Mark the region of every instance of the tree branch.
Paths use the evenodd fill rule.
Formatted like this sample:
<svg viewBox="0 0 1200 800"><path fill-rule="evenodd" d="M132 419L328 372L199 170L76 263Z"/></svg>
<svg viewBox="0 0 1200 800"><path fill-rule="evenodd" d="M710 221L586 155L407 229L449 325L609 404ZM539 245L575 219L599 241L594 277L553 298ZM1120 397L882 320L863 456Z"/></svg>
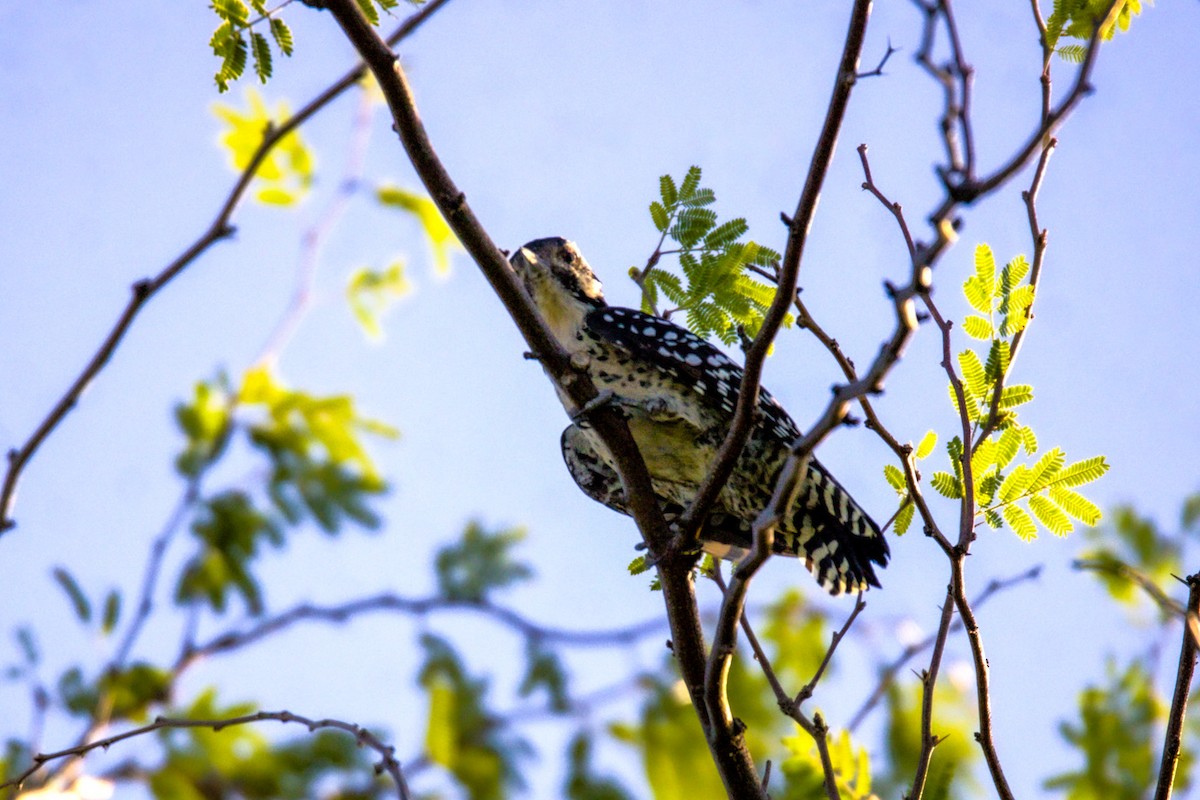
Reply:
<svg viewBox="0 0 1200 800"><path fill-rule="evenodd" d="M1176 680L1171 707L1168 718L1158 779L1154 800L1170 800L1182 743L1182 732L1197 655L1197 644L1195 634L1196 617L1200 612L1200 572L1187 577L1186 582L1189 587L1189 595Z"/></svg>
<svg viewBox="0 0 1200 800"><path fill-rule="evenodd" d="M574 369L510 268L436 154L421 121L403 69L395 55L362 16L355 0L326 0L321 4L330 10L379 83L394 118L397 132L412 164L436 204L505 307L538 360L577 408L584 408L598 394L587 373ZM705 648L690 572L696 556L670 548L670 533L651 487L649 474L623 419L613 409L601 408L591 419L594 430L614 457L616 469L625 488L631 512L648 546L655 553L672 635L672 647L726 789L732 796L763 796L753 762L739 734L720 720L709 719L703 699Z"/></svg>
<svg viewBox="0 0 1200 800"><path fill-rule="evenodd" d="M101 345L70 386L21 447L9 450L7 471L0 489L0 537L16 525L12 515L18 482L25 468L41 445L76 405L87 386L105 367L144 305L211 246L235 233L230 221L237 207L260 167L277 144L365 75L366 67L361 65L350 71L277 127L269 127L246 167L237 179L210 226L180 255L152 278L145 278L133 283L131 298ZM407 37L449 0L431 0L422 9L409 17L388 39L393 44Z"/></svg>
<svg viewBox="0 0 1200 800"><path fill-rule="evenodd" d="M945 645L950 629L954 609L952 588L948 586L942 608L940 620L934 639L929 667L921 673L920 677L923 689L922 694L921 721L921 748L919 752L917 766L910 789L906 796L907 800L921 800L933 752L940 740L932 731L933 690L937 680Z"/></svg>
<svg viewBox="0 0 1200 800"><path fill-rule="evenodd" d="M881 673L879 682L871 694L853 715L847 727L853 733L866 717L880 703L888 688L894 683L897 673L915 656L934 645L936 641L936 635L930 635L921 641L908 646L891 662L884 667ZM1043 567L1039 565L1017 575L1006 579L993 579L972 602L974 608L980 608L995 594L1024 582L1038 578ZM962 628L962 620L954 620L948 632L952 633Z"/></svg>
<svg viewBox="0 0 1200 800"><path fill-rule="evenodd" d="M181 653L173 669L177 673L182 672L198 660L243 648L302 622L317 621L340 624L367 613L393 611L421 617L440 612L459 611L475 612L499 621L527 639L570 646L588 647L631 644L659 632L663 623L657 619L610 630L581 631L545 626L532 621L512 610L484 600L455 600L442 597L408 598L391 593L382 593L332 606L300 605L272 617L262 620L248 629L228 631Z"/></svg>
<svg viewBox="0 0 1200 800"><path fill-rule="evenodd" d="M260 712L226 719L204 720L158 717L152 723L115 735L51 753L34 754L32 765L14 779L0 785L0 790L8 788L15 794L30 777L46 763L60 759L81 757L96 749L106 750L114 744L152 732L165 729L206 728L219 732L225 728L262 721L273 720L283 723L296 723L306 726L310 733L320 729L336 729L352 734L358 744L367 746L379 753L381 760L376 766L376 773L385 771L394 779L398 800L408 800L410 795L400 763L394 756L394 747L386 744L370 731L358 725L334 719L315 720L286 711Z"/></svg>

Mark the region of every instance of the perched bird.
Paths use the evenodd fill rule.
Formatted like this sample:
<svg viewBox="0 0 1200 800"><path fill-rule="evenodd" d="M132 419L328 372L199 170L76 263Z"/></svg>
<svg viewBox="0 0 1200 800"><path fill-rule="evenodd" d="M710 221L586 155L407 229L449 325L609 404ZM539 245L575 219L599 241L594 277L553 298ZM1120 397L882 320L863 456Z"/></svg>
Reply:
<svg viewBox="0 0 1200 800"><path fill-rule="evenodd" d="M743 370L721 351L685 329L639 310L607 306L600 282L574 243L558 237L530 241L510 258L511 265L562 347L586 370L605 402L622 412L651 476L654 491L667 517L682 515L703 481L730 426L738 397ZM878 527L845 490L814 458L790 515L779 525L773 542L776 553L802 558L820 585L833 594L879 586L874 567L887 565L889 549ZM752 430L732 474L700 531L703 548L717 557L737 558L752 546L751 524L768 502L791 445L800 434L788 413L762 388ZM612 456L560 388L560 399L576 421L562 432L562 454L573 479L586 495L619 512L630 514Z"/></svg>

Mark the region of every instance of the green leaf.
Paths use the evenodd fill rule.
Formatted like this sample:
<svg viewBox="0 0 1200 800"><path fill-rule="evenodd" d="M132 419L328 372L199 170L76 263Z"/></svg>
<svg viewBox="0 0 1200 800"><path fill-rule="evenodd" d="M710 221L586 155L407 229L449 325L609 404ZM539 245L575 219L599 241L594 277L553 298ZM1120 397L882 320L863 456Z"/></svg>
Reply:
<svg viewBox="0 0 1200 800"><path fill-rule="evenodd" d="M735 218L719 225L705 236L704 247L710 249L717 249L726 248L742 237L749 230L745 218Z"/></svg>
<svg viewBox="0 0 1200 800"><path fill-rule="evenodd" d="M104 634L110 634L115 628L119 618L121 605L121 595L117 590L113 589L106 595L103 612L101 629Z"/></svg>
<svg viewBox="0 0 1200 800"><path fill-rule="evenodd" d="M351 274L346 290L347 300L356 320L371 339L380 339L383 335L381 319L392 306L411 291L411 286L404 274L403 262L396 261L383 270L372 270L368 268L359 268Z"/></svg>
<svg viewBox="0 0 1200 800"><path fill-rule="evenodd" d="M963 329L970 337L980 340L990 340L994 334L993 326L986 318L975 315L968 315L963 320Z"/></svg>
<svg viewBox="0 0 1200 800"><path fill-rule="evenodd" d="M259 161L255 174L256 196L262 202L278 205L291 205L303 198L312 185L314 158L311 151L300 137L297 130L291 130ZM212 111L226 126L220 134L220 140L230 157L231 167L241 174L255 158L268 129L280 127L291 116L286 103L280 103L273 111L267 107L257 92L248 89L246 93L248 108L240 109L231 105L215 104ZM244 51L246 45L243 40L241 44Z"/></svg>
<svg viewBox="0 0 1200 800"><path fill-rule="evenodd" d="M102 676L98 683L100 692L110 706L112 719L129 719L140 722L147 718L150 706L165 702L168 698L173 676L170 671L145 662L137 662L121 670L111 671Z"/></svg>
<svg viewBox="0 0 1200 800"><path fill-rule="evenodd" d="M1003 318L1000 328L1001 335L1007 337L1012 336L1026 327L1030 319L1029 309L1032 305L1034 298L1034 290L1032 286L1027 285L1014 289L1011 297L1006 297L1000 308Z"/></svg>
<svg viewBox="0 0 1200 800"><path fill-rule="evenodd" d="M533 573L530 565L512 560L511 551L525 536L525 531L519 527L490 533L477 522L468 523L459 543L441 548L436 555L436 569L440 596L450 600L476 602L486 601L489 592L510 586L530 578Z"/></svg>
<svg viewBox="0 0 1200 800"><path fill-rule="evenodd" d="M931 454L936 445L938 437L935 431L931 429L925 434L916 448L914 456L916 460L923 460Z"/></svg>
<svg viewBox="0 0 1200 800"><path fill-rule="evenodd" d="M1091 526L1097 525L1103 516L1100 508L1077 492L1060 486L1052 486L1047 490L1049 499L1068 514L1086 525Z"/></svg>
<svg viewBox="0 0 1200 800"><path fill-rule="evenodd" d="M885 478L891 487L903 496L907 491L907 483L903 471L892 464L884 464L884 471Z"/></svg>
<svg viewBox="0 0 1200 800"><path fill-rule="evenodd" d="M931 484L938 493L950 499L961 499L963 496L963 490L961 481L949 473L942 471L938 471L933 473L931 480Z"/></svg>
<svg viewBox="0 0 1200 800"><path fill-rule="evenodd" d="M249 10L242 0L212 0L212 8L221 18L239 26L245 26L249 21Z"/></svg>
<svg viewBox="0 0 1200 800"><path fill-rule="evenodd" d="M286 56L292 56L294 44L291 31L283 19L276 17L271 17L270 22L270 31L273 38L281 52Z"/></svg>
<svg viewBox="0 0 1200 800"><path fill-rule="evenodd" d="M679 198L682 200L690 199L696 192L699 187L702 172L700 167L693 165L688 170L680 187L679 194Z"/></svg>
<svg viewBox="0 0 1200 800"><path fill-rule="evenodd" d="M993 384L1007 375L1011 361L1011 344L1003 339L994 339L990 347L985 366L985 374L989 382Z"/></svg>
<svg viewBox="0 0 1200 800"><path fill-rule="evenodd" d="M381 20L373 0L357 0L357 3L365 18L369 21L372 26L377 26Z"/></svg>
<svg viewBox="0 0 1200 800"><path fill-rule="evenodd" d="M254 31L251 35L251 42L255 71L261 83L265 84L272 75L273 68L271 51L266 36Z"/></svg>
<svg viewBox="0 0 1200 800"><path fill-rule="evenodd" d="M525 785L519 765L531 752L528 743L490 713L485 703L488 687L486 680L469 675L457 653L447 641L429 634L423 634L419 640L426 656L418 679L429 696L429 714L426 735L426 750L430 760L446 768L472 799L481 800L501 800L519 793Z"/></svg>
<svg viewBox="0 0 1200 800"><path fill-rule="evenodd" d="M449 271L451 250L462 249L453 231L445 220L436 204L427 196L392 185L380 185L376 191L377 199L381 204L405 211L416 217L424 231L432 251L436 270L443 275Z"/></svg>
<svg viewBox="0 0 1200 800"><path fill-rule="evenodd" d="M990 315L993 309L993 301L995 290L995 262L991 249L985 244L981 244L976 247L975 256L975 273L963 285L964 295L972 307L981 314Z"/></svg>
<svg viewBox="0 0 1200 800"><path fill-rule="evenodd" d="M972 396L982 399L988 392L989 386L986 377L984 367L977 354L972 350L965 350L959 353L958 359L966 387Z"/></svg>
<svg viewBox="0 0 1200 800"><path fill-rule="evenodd" d="M1089 685L1079 696L1079 719L1060 723L1060 736L1077 751L1083 762L1077 769L1054 776L1045 782L1045 788L1066 793L1067 798L1137 798L1145 795L1147 786L1153 785L1158 766L1159 726L1165 715L1164 703L1154 686L1154 679L1145 666L1136 661L1120 672L1110 660L1106 685Z"/></svg>
<svg viewBox="0 0 1200 800"><path fill-rule="evenodd" d="M1005 505L1002 511L1003 518L1018 536L1023 540L1028 541L1037 537L1037 529L1034 520L1025 510L1014 504Z"/></svg>
<svg viewBox="0 0 1200 800"><path fill-rule="evenodd" d="M1042 495L1035 495L1029 498L1029 507L1035 517L1047 530L1060 537L1068 534L1073 530L1073 525L1065 512L1049 499Z"/></svg>
<svg viewBox="0 0 1200 800"><path fill-rule="evenodd" d="M1093 482L1103 476L1109 469L1105 456L1095 456L1072 464L1056 472L1054 476L1054 483L1061 487L1074 487Z"/></svg>
<svg viewBox="0 0 1200 800"><path fill-rule="evenodd" d="M1010 503L1024 495L1034 477L1034 473L1024 465L1018 465L1004 480L998 491L999 500L1004 503Z"/></svg>
<svg viewBox="0 0 1200 800"><path fill-rule="evenodd" d="M517 690L520 697L528 697L539 688L544 688L548 694L550 709L561 714L571 708L567 685L568 681L565 669L557 653L547 649L531 638L528 642L526 651L527 667L525 675Z"/></svg>
<svg viewBox="0 0 1200 800"><path fill-rule="evenodd" d="M1032 476L1029 488L1030 492L1037 492L1055 480L1064 463L1064 453L1058 448L1053 448L1042 456L1032 469ZM1071 486L1077 484L1065 483L1062 485Z"/></svg>
<svg viewBox="0 0 1200 800"><path fill-rule="evenodd" d="M1036 436L1032 429L1028 426L1019 426L1016 428L1022 437L1022 443L1027 455L1032 455L1036 453L1038 449L1038 441Z"/></svg>
<svg viewBox="0 0 1200 800"><path fill-rule="evenodd" d="M594 773L592 763L593 738L584 730L579 730L568 744L568 772L564 786L563 796L568 800L633 800L633 796L613 778L599 776Z"/></svg>
<svg viewBox="0 0 1200 800"><path fill-rule="evenodd" d="M65 568L58 566L53 569L52 573L53 577L66 594L72 605L77 618L84 623L90 622L91 616L91 606L90 602L74 578Z"/></svg>
<svg viewBox="0 0 1200 800"><path fill-rule="evenodd" d="M1002 391L999 406L1000 409L1009 409L1023 404L1033 400L1033 389L1031 385L1025 384L1006 386Z"/></svg>
<svg viewBox="0 0 1200 800"><path fill-rule="evenodd" d="M897 514L893 525L893 529L896 535L902 535L908 531L914 518L915 506L910 500L906 504L902 505Z"/></svg>
<svg viewBox="0 0 1200 800"><path fill-rule="evenodd" d="M1011 295L1014 289L1018 287L1030 271L1030 265L1024 255L1018 255L1005 265L1001 272L999 290L1002 298Z"/></svg>
<svg viewBox="0 0 1200 800"><path fill-rule="evenodd" d="M660 232L665 231L670 223L669 216L664 206L656 201L650 204L649 209L651 217L656 229Z"/></svg>
<svg viewBox="0 0 1200 800"><path fill-rule="evenodd" d="M679 195L676 185L672 177L668 174L665 174L660 177L660 194L665 207L670 208L676 205Z"/></svg>

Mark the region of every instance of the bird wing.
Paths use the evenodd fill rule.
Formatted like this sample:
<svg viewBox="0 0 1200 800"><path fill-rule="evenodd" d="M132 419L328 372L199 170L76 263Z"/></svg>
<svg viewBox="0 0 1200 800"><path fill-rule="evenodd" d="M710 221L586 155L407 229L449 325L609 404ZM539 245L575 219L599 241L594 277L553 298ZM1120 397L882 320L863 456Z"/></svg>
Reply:
<svg viewBox="0 0 1200 800"><path fill-rule="evenodd" d="M629 354L640 362L649 364L685 386L701 394L714 407L731 417L736 407L743 374L742 368L724 353L699 336L666 320L633 309L606 307L589 312L583 324L592 335ZM759 409L777 436L789 443L800 435L790 416L766 389L760 389Z"/></svg>

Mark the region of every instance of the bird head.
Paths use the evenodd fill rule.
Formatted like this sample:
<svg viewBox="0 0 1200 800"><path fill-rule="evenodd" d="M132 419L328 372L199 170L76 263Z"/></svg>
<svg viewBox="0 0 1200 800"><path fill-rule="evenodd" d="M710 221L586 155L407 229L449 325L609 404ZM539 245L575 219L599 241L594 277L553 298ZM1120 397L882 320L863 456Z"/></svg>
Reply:
<svg viewBox="0 0 1200 800"><path fill-rule="evenodd" d="M532 241L519 248L510 259L510 263L525 289L559 340L565 345L569 344L581 326L587 313L606 305L601 284L574 242L558 237L551 237Z"/></svg>

